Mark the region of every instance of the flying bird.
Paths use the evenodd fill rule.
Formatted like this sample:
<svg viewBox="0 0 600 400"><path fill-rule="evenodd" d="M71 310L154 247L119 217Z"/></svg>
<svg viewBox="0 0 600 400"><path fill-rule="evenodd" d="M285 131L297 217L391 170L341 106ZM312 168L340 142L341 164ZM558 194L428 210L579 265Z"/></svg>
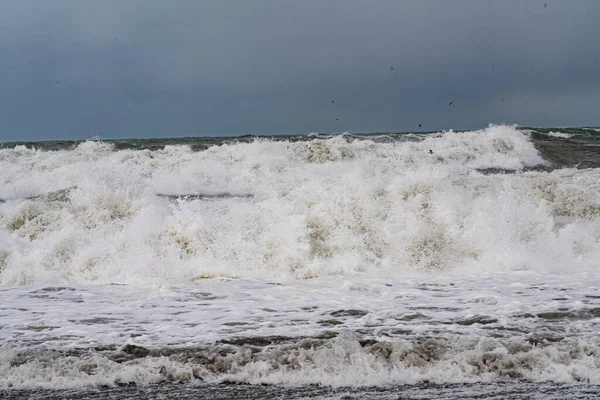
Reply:
<svg viewBox="0 0 600 400"><path fill-rule="evenodd" d="M418 127L421 128L422 126L422 124L419 124Z"/></svg>
<svg viewBox="0 0 600 400"><path fill-rule="evenodd" d="M330 103L333 104L334 104L334 100L331 100Z"/></svg>
<svg viewBox="0 0 600 400"><path fill-rule="evenodd" d="M449 102L449 106L451 106L453 103L454 102Z"/></svg>

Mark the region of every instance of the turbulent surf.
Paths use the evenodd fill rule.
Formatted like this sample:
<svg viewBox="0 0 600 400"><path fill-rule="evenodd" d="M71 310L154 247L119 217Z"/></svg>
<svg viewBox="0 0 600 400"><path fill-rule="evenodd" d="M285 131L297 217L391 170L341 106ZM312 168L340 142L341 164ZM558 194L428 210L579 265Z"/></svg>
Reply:
<svg viewBox="0 0 600 400"><path fill-rule="evenodd" d="M596 129L543 129L495 125L479 131L412 134L333 135L58 142L4 144L0 151L0 339L0 388L20 389L86 387L178 382L226 382L345 386L523 382L600 385L600 132Z"/></svg>

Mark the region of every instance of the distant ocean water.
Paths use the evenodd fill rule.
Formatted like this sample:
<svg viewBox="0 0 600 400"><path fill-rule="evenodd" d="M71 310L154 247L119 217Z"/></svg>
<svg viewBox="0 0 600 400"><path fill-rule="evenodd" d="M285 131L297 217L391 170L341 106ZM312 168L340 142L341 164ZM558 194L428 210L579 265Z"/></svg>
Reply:
<svg viewBox="0 0 600 400"><path fill-rule="evenodd" d="M542 398L595 397L600 393L600 193L600 128L532 128L492 125L480 131L286 136L264 137L103 140L71 142L3 143L0 149L0 395L98 398L104 394L126 398L139 390L156 399L171 394L229 396L238 389L250 398L342 398L528 397L536 393Z"/></svg>

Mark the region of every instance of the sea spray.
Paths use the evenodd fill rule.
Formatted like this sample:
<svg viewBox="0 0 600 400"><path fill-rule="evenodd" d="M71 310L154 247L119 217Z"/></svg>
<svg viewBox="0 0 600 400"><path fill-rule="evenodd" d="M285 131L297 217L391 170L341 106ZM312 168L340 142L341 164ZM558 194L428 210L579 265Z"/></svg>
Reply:
<svg viewBox="0 0 600 400"><path fill-rule="evenodd" d="M186 146L167 146L160 151L112 150L110 144L95 141L81 143L74 150L42 151L18 147L0 150L4 182L0 217L6 263L0 275L3 284L37 283L186 282L201 276L224 276L257 279L271 278L289 280L342 275L399 276L409 271L477 270L517 270L594 269L600 254L598 223L600 190L598 170L517 171L549 163L541 158L528 135L508 126L491 126L483 131L434 133L419 140L399 140L381 143L370 140L349 140L344 136L293 142L258 139L249 143L228 143L195 153ZM491 168L517 172L492 174L480 171Z"/></svg>

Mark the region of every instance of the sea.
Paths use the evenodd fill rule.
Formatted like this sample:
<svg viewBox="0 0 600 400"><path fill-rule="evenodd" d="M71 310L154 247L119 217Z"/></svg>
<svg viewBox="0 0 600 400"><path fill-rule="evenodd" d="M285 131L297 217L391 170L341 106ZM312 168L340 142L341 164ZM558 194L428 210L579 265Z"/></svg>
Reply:
<svg viewBox="0 0 600 400"><path fill-rule="evenodd" d="M195 138L102 140L7 143L0 144L0 397L11 399L109 399L134 398L157 399L430 399L473 398L556 399L600 398L600 128L531 128L508 125L491 125L477 131Z"/></svg>

